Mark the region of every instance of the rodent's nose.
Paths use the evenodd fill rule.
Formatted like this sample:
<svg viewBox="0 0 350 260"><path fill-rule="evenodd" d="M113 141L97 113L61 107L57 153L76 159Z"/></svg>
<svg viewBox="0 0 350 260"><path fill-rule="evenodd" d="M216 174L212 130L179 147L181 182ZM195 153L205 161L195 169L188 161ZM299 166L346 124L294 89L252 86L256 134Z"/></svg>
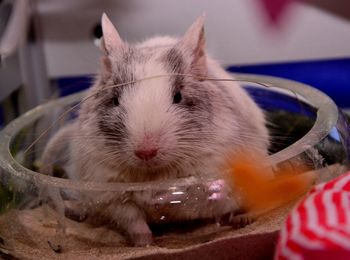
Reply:
<svg viewBox="0 0 350 260"><path fill-rule="evenodd" d="M148 161L155 157L157 155L158 149L151 149L149 150L135 150L134 153L137 157L145 161Z"/></svg>

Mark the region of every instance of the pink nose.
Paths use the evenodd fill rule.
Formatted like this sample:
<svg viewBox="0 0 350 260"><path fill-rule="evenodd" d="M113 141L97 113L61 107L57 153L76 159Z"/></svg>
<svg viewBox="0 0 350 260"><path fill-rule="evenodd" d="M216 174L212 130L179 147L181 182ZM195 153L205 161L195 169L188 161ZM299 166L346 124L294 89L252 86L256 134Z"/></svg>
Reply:
<svg viewBox="0 0 350 260"><path fill-rule="evenodd" d="M149 150L137 150L134 152L137 157L145 161L148 161L155 157L157 155L157 151L159 150L155 149L151 149Z"/></svg>

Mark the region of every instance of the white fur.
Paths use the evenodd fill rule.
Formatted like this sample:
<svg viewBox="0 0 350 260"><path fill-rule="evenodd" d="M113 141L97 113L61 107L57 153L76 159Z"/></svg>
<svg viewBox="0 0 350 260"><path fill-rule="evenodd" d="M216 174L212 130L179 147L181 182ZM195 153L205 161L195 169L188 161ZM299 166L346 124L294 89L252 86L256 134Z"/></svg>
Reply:
<svg viewBox="0 0 350 260"><path fill-rule="evenodd" d="M266 153L269 140L263 113L241 87L234 82L221 82L219 86L213 82L208 90L211 107L212 124L200 130L211 134L204 139L194 142L201 133L195 128L183 130L192 114L184 108L173 104L172 84L169 77L161 77L134 83L133 87L125 87L119 99L119 107L110 108L110 112L105 120L112 123L118 116L122 107L124 111L122 119L125 126L123 134L127 140L121 147L117 145L114 152L108 150L98 126L99 118L95 114L98 107L95 100L92 98L83 103L76 129L82 137L74 140L71 144L72 160L72 172L68 173L71 178L103 182L123 182L157 180L204 174L205 173L218 174L226 156L237 150L245 148ZM146 191L141 195L135 193L126 198L120 198L111 192L99 193L99 205L96 201L96 193L91 196L84 194L80 199L84 207L88 206L92 214L102 215L112 221L117 221L119 226L127 231L136 244L150 244L150 232L144 218L145 211L151 214L147 217L152 220L152 208L156 199L152 191ZM133 63L132 72L136 80L170 73L159 60L164 51L178 44L186 57L195 52L200 55L199 49L204 47L203 28L204 17L200 17L191 27L181 40L169 37L157 37L136 45L136 48L146 51L157 49L157 53L143 63ZM173 219L211 217L234 211L238 206L232 198L232 204L227 204L228 193L225 193L224 200L208 202L205 198L192 207L191 213L171 212ZM102 20L106 48L110 53L111 67L121 59L120 51L122 42L117 32L105 15ZM232 78L207 54L204 58L198 56L198 72L205 73L204 69L208 68L210 76L218 78ZM138 149L154 149L158 150L157 156L153 159L150 166L135 156L134 151ZM101 92L100 79L91 89L89 95ZM204 110L202 115L196 114L202 122L207 122L209 114ZM188 187L187 193L197 197L196 187ZM199 94L202 89L193 89ZM221 93L228 93L224 97ZM208 193L200 195L205 197Z"/></svg>
<svg viewBox="0 0 350 260"><path fill-rule="evenodd" d="M179 40L175 38L168 36L157 36L150 38L136 45L136 47L145 48L151 48L157 46L168 46L173 45Z"/></svg>

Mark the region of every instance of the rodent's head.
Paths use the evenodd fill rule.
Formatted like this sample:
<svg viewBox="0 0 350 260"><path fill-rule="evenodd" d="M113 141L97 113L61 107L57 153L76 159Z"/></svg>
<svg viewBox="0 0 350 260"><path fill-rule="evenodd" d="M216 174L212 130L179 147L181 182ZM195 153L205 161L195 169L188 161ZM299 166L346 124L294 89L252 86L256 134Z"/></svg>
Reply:
<svg viewBox="0 0 350 260"><path fill-rule="evenodd" d="M105 54L102 60L102 68L100 76L89 94L95 93L94 97L84 102L80 116L87 129L93 129L93 135L100 137L92 142L99 142L96 147L106 160L109 165L123 169L155 172L170 168L180 172L182 167L194 167L203 157L202 155L210 153L210 144L213 139L212 121L213 114L211 110L210 91L203 87L204 82L194 77L187 77L176 75L147 80L113 88L111 86L152 76L173 73L198 75L203 76L207 75L207 70L203 24L204 20L203 15L194 23L180 40L165 37L155 38L133 47L121 40L118 33L105 14L102 18L103 36L102 44Z"/></svg>

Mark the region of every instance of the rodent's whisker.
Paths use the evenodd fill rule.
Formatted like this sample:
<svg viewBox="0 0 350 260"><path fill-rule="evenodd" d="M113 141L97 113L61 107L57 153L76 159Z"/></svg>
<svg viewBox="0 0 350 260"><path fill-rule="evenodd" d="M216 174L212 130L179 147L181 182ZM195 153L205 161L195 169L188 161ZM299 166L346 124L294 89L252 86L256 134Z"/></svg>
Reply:
<svg viewBox="0 0 350 260"><path fill-rule="evenodd" d="M96 169L97 168L105 162L110 160L116 157L116 154L110 154L103 159L99 161L95 164Z"/></svg>

